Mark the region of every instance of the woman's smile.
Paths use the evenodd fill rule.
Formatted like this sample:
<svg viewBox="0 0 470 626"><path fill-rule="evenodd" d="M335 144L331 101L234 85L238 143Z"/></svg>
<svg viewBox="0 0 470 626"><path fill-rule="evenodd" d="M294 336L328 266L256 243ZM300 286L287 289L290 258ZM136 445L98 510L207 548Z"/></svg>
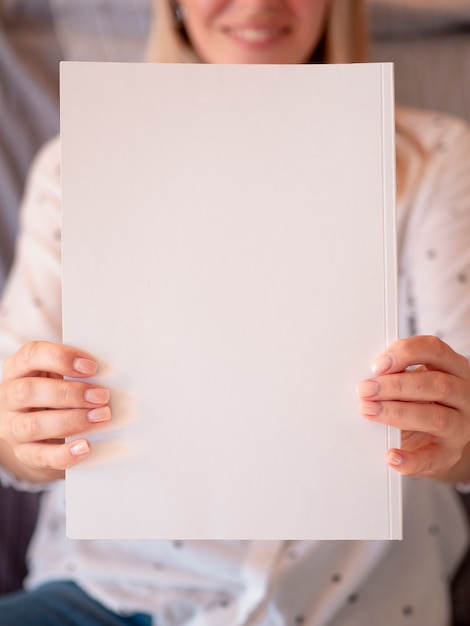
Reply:
<svg viewBox="0 0 470 626"><path fill-rule="evenodd" d="M236 43L247 48L260 49L277 44L289 34L290 29L286 26L281 26L248 24L237 26L226 26L221 28L222 33L228 36Z"/></svg>
<svg viewBox="0 0 470 626"><path fill-rule="evenodd" d="M310 59L319 42L324 27L330 0L181 0L184 17L184 26L195 50L202 62L219 63L303 63Z"/></svg>

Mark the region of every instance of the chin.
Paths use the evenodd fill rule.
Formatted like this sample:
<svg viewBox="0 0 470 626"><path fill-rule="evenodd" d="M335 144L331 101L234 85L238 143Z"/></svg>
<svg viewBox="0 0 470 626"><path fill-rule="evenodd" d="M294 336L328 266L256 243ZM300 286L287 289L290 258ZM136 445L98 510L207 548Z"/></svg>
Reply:
<svg viewBox="0 0 470 626"><path fill-rule="evenodd" d="M263 54L257 53L253 54L243 51L235 54L229 54L219 57L219 61L212 61L213 63L238 64L293 64L300 63L303 61L297 61L292 55L276 53L274 54Z"/></svg>

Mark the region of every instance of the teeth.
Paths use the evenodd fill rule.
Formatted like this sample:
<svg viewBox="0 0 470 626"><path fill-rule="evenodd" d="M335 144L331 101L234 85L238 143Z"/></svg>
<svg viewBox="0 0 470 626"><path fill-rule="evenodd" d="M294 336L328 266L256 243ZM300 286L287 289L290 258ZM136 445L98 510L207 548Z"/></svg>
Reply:
<svg viewBox="0 0 470 626"><path fill-rule="evenodd" d="M276 33L272 30L248 29L242 29L234 31L234 35L239 38L251 42L260 42L265 41L271 38Z"/></svg>

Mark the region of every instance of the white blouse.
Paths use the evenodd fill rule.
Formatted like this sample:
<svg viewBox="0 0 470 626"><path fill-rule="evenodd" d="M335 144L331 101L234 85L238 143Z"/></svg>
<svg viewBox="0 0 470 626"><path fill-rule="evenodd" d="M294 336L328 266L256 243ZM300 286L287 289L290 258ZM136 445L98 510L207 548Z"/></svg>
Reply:
<svg viewBox="0 0 470 626"><path fill-rule="evenodd" d="M187 625L222 626L274 626L278 625L345 626L419 624L442 626L449 621L448 581L467 545L466 522L452 488L428 480L408 479L404 481L404 540L400 542L321 541L278 541L160 542L72 541L65 538L64 482L53 483L44 492L38 525L29 552L30 572L26 584L29 589L52 579L73 580L111 610L122 613L145 612L153 615L159 626ZM436 334L462 354L470 356L470 131L464 124L446 116L401 109L397 112L397 148L402 169L398 214L401 335ZM61 342L60 184L59 145L57 139L46 146L37 157L26 191L16 260L0 307L0 355L3 359L31 339ZM13 482L12 476L0 468L0 475L5 484Z"/></svg>

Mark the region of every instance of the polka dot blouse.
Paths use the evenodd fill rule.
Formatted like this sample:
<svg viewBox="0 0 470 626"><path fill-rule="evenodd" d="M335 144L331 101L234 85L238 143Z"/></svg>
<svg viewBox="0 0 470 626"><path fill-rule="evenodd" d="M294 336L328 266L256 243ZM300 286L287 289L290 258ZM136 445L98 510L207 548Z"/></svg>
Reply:
<svg viewBox="0 0 470 626"><path fill-rule="evenodd" d="M146 612L154 616L156 625L253 626L391 626L410 625L443 626L449 620L448 582L466 545L466 526L452 489L430 481L409 479L404 484L404 540L400 542L316 541L260 541L188 542L128 542L70 541L65 538L64 484L49 485L43 497L39 522L30 551L30 573L26 583L29 588L53 579L73 580L92 596L118 613ZM461 353L470 356L470 132L462 123L444 116L400 109L397 113L398 189L398 220L400 329L401 335L436 334ZM5 357L31 339L61 341L60 212L60 154L57 140L45 147L36 160L25 195L17 257L0 308L0 357ZM4 483L15 482L4 469L0 473Z"/></svg>

